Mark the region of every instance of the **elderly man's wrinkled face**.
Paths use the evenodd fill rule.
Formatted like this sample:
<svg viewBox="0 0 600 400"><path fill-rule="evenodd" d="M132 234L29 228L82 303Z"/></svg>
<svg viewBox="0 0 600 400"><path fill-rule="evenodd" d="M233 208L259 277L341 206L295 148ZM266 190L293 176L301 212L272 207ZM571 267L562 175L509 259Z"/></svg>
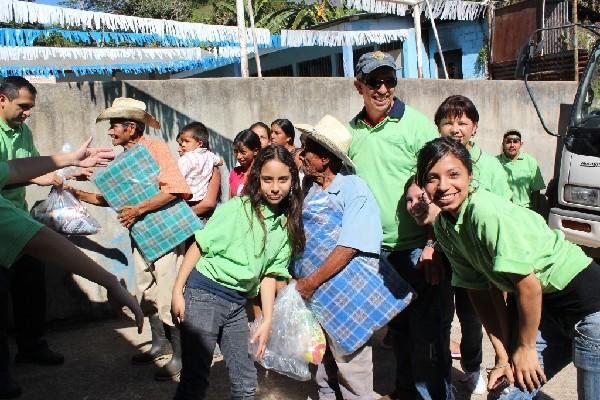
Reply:
<svg viewBox="0 0 600 400"><path fill-rule="evenodd" d="M319 146L313 140L306 138L308 139L303 139L303 146L299 156L302 163L302 169L304 173L308 176L320 176L325 171L328 162L328 158L322 157L319 153Z"/></svg>
<svg viewBox="0 0 600 400"><path fill-rule="evenodd" d="M362 80L356 80L355 85L359 93L362 95L367 112L375 112L379 114L385 113L391 108L397 83L396 72L391 68L383 67L375 70L369 74Z"/></svg>
<svg viewBox="0 0 600 400"><path fill-rule="evenodd" d="M135 124L126 121L116 120L110 120L110 126L108 130L108 135L111 139L113 146L121 146L126 147L129 145L132 138L135 132Z"/></svg>

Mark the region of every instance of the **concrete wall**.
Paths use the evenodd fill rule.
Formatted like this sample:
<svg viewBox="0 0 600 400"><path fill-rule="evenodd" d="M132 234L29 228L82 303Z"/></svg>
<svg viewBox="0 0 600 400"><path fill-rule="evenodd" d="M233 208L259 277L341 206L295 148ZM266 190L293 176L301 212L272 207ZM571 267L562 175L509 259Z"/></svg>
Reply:
<svg viewBox="0 0 600 400"><path fill-rule="evenodd" d="M269 122L280 117L288 118L295 123L315 123L327 112L344 121L348 121L362 108L362 99L354 90L351 78L253 78L245 80L233 78L228 79L187 79L183 80L39 84L37 103L29 123L34 132L36 144L41 154L50 154L59 151L64 142L79 144L92 134L96 145L111 145L106 133L107 122L95 124L95 117L118 96L131 96L146 102L150 113L158 118L164 128L159 131L150 130L149 135L160 137L169 142L175 156L175 137L179 129L190 121L201 120L211 130L213 150L224 156L229 169L233 162L229 144L236 133L258 120ZM524 134L524 149L539 160L546 181L552 177L555 162L556 140L544 133L522 83L518 81L478 81L400 80L396 92L399 97L431 118L442 100L452 94L463 94L473 99L480 112L481 118L476 140L484 150L494 154L498 153L503 132L509 128L518 127ZM133 284L133 276L127 232L116 224L114 211L90 206L91 211L103 225L103 233L91 237L74 239L84 250L128 284ZM49 319L85 314L103 300L103 291L80 279L73 285L73 279L52 271L49 275ZM574 98L576 84L567 82L545 82L532 84L543 113L552 129L556 129L560 118L567 116L568 106ZM30 187L27 194L30 204L46 196L49 189ZM80 185L92 189L92 184Z"/></svg>

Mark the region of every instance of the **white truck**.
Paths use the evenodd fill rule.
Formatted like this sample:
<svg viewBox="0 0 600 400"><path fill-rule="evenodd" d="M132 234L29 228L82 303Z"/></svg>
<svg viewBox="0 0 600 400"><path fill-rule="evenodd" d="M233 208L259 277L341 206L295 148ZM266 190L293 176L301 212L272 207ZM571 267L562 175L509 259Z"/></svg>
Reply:
<svg viewBox="0 0 600 400"><path fill-rule="evenodd" d="M521 53L517 69L517 76L523 78L544 129L551 135L561 137L563 146L560 159L559 174L556 178L556 198L551 201L554 205L550 210L548 221L549 226L563 231L567 239L583 247L590 256L596 258L600 257L600 41L597 42L589 54L589 60L580 82L575 98L566 132L553 133L547 127L540 113L533 95L527 83L527 78L531 61L536 48L534 40L530 40ZM578 25L600 37L597 26ZM569 25L550 29L562 29L574 27ZM541 36L537 30L531 37L533 38Z"/></svg>

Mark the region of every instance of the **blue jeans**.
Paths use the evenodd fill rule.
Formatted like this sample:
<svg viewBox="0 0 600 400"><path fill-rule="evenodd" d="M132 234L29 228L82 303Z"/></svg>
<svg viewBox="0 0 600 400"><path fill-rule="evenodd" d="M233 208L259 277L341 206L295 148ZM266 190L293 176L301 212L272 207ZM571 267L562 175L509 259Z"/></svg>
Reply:
<svg viewBox="0 0 600 400"><path fill-rule="evenodd" d="M572 361L577 369L577 377L578 399L583 400L597 400L600 392L600 311L586 316L572 325L565 315L559 316L542 313L542 318L538 332L536 343L536 348L540 364L544 370L547 379L550 379ZM512 386L509 392L500 396L500 400L527 400L535 398L539 390L528 392Z"/></svg>
<svg viewBox="0 0 600 400"><path fill-rule="evenodd" d="M181 325L182 365L181 377L175 396L176 400L191 399L205 399L209 381L209 376L215 345L218 341L228 369L231 386L231 399L248 400L254 400L257 384L257 373L253 362L250 358L248 351L249 329L245 305L231 302L202 289L186 288L184 295L185 301L185 319Z"/></svg>
<svg viewBox="0 0 600 400"><path fill-rule="evenodd" d="M439 400L454 399L451 387L451 358L449 348L450 326L451 319L450 306L451 290L450 281L446 279L438 285L430 285L426 283L423 270L415 268L421 253L421 248L392 252L382 252L382 262L389 262L412 287L417 294L416 299L389 324L393 334L393 347L396 358L396 395L410 396L420 400Z"/></svg>

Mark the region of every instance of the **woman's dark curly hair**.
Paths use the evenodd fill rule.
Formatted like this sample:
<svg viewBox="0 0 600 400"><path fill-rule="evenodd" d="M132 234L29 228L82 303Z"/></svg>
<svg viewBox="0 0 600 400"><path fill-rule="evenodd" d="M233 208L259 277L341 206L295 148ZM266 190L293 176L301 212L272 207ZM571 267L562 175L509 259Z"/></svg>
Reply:
<svg viewBox="0 0 600 400"><path fill-rule="evenodd" d="M429 172L438 161L449 154L453 155L464 164L467 169L469 174L472 174L472 162L468 149L459 141L449 137L439 137L425 144L423 148L419 152L417 162L416 182L418 186L424 188L427 183L427 176Z"/></svg>
<svg viewBox="0 0 600 400"><path fill-rule="evenodd" d="M290 152L280 145L269 145L260 151L255 159L250 172L245 190L251 204L252 209L258 218L262 226L264 232L263 245L263 252L265 247L266 235L266 228L264 222L264 217L261 211L261 205L264 204L260 188L260 176L263 165L269 161L274 160L278 160L284 164L289 168L291 176L291 186L289 194L285 197L279 205L279 213L284 214L287 218L287 223L286 227L290 244L292 249L292 255L298 255L303 252L305 245L305 237L302 218L302 213L303 195L301 190L298 169Z"/></svg>

